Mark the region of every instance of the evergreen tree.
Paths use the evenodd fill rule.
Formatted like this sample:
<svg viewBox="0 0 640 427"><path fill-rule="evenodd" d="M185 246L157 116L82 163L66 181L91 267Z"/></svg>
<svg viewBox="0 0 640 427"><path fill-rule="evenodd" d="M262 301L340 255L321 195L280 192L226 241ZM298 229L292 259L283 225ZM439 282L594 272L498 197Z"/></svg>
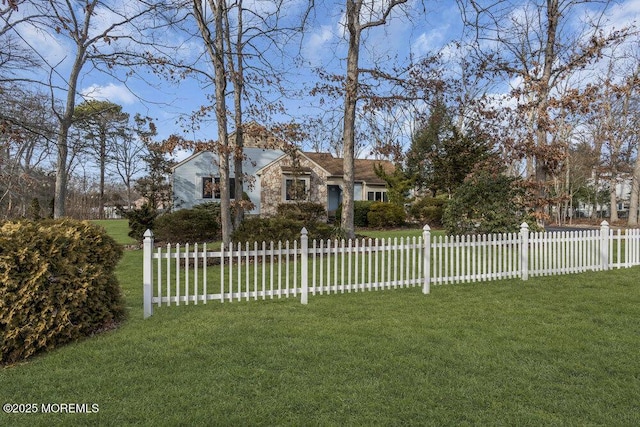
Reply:
<svg viewBox="0 0 640 427"><path fill-rule="evenodd" d="M444 210L443 223L448 233L457 235L494 233L517 232L522 222L528 222L532 231L537 230L536 222L529 212L526 202L526 188L521 178L508 176L502 173L482 170L477 173L471 174L458 189Z"/></svg>
<svg viewBox="0 0 640 427"><path fill-rule="evenodd" d="M136 182L134 189L138 192L146 199L148 204L154 209L162 208L167 209L171 206L171 186L169 178L171 174L171 169L175 162L167 157L167 155L160 144L151 142L147 142L148 155L144 158L147 174Z"/></svg>
<svg viewBox="0 0 640 427"><path fill-rule="evenodd" d="M407 173L415 177L417 188L430 191L434 197L439 192L443 192L451 196L454 192L464 181L468 174L476 169L491 165L496 165L497 157L490 144L484 136L473 129L463 132L456 126L443 101L438 101L434 106L424 126L416 132L412 139L411 147L407 155Z"/></svg>

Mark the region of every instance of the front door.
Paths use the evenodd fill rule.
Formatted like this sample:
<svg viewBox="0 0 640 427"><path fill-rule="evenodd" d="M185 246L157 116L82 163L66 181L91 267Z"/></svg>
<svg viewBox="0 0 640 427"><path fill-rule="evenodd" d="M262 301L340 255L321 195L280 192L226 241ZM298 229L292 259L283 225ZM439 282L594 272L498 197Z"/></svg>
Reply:
<svg viewBox="0 0 640 427"><path fill-rule="evenodd" d="M328 201L327 205L329 216L332 216L338 208L342 201L342 190L339 185L327 185L327 189Z"/></svg>

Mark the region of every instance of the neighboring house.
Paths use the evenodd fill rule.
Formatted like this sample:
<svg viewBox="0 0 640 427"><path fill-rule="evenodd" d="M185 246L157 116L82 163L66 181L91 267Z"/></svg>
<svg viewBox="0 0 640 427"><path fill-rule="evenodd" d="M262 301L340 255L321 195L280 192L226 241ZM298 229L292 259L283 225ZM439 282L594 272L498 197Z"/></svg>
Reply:
<svg viewBox="0 0 640 427"><path fill-rule="evenodd" d="M274 215L279 204L304 200L322 204L330 215L337 209L342 200L343 174L342 159L333 157L330 153L318 153L295 151L293 155L276 148L262 148L263 144L253 141L248 144L245 140L243 171L253 182L246 183L244 190L255 207L248 214L267 216ZM175 209L189 208L202 203L219 201L220 196L216 184L220 182L217 164L217 155L211 152L203 151L195 154L172 167L173 199ZM355 200L370 200L387 201L385 182L374 174L374 165L380 164L388 174L394 171L392 162L366 159L355 159ZM235 183L231 177L232 194ZM231 176L233 176L233 161L231 161Z"/></svg>
<svg viewBox="0 0 640 427"><path fill-rule="evenodd" d="M628 218L629 214L631 194L632 192L632 176L629 174L621 174L616 181L616 186L617 212L619 218ZM582 217L590 217L594 214L605 217L610 217L611 211L610 203L599 204L587 203L580 201L575 210L575 215ZM610 178L605 175L597 182L597 192L609 192L611 183ZM589 186L593 187L594 183L593 179L589 180Z"/></svg>

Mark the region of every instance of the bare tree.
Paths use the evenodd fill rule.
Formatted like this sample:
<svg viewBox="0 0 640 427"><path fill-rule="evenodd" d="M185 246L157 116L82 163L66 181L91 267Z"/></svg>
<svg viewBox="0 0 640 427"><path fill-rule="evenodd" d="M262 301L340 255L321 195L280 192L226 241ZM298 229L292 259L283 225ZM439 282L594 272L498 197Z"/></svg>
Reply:
<svg viewBox="0 0 640 427"><path fill-rule="evenodd" d="M2 209L0 216L8 218L23 215L33 198L38 198L41 204L47 205L53 196L51 174L52 166L48 160L53 151L53 141L55 133L55 119L51 114L46 96L23 91L18 88L7 88L2 93L4 102L0 106L0 205Z"/></svg>
<svg viewBox="0 0 640 427"><path fill-rule="evenodd" d="M370 0L346 0L346 24L348 43L344 100L343 145L343 165L344 181L341 226L349 238L355 238L354 219L354 175L356 132L356 114L359 91L359 63L362 33L370 28L385 25L393 9L403 4L408 0L390 0L382 3Z"/></svg>
<svg viewBox="0 0 640 427"><path fill-rule="evenodd" d="M610 219L613 223L619 220L618 209L618 190L619 184L623 184L630 178L633 182L635 174L632 160L635 152L637 157L638 141L638 86L640 79L640 67L637 62L620 67L616 67L616 62L622 62L623 57L616 56L611 59L606 71L598 85L600 92L592 117L594 132L594 140L599 138L598 145L602 147L602 171L609 181L609 193ZM629 222L633 223L632 207L630 205ZM637 222L637 194L636 197L635 218ZM631 197L634 193L632 185Z"/></svg>
<svg viewBox="0 0 640 427"><path fill-rule="evenodd" d="M74 2L55 0L27 1L20 3L19 14L15 12L9 24L13 32L28 43L28 31L32 29L65 40L68 49L66 58L53 62L47 58L47 53L42 46L32 43L27 45L43 63L43 68L47 75L44 81L32 80L45 86L51 95L51 107L58 122L56 142L57 152L54 217L61 217L65 215L65 202L69 177L70 135L78 91L78 83L88 63L92 71L96 69L108 70L114 63L109 60L118 57L118 49L123 48L118 39L131 40L131 26L159 7L160 3L147 4L140 0L116 10L111 2L97 0L88 0L80 6Z"/></svg>
<svg viewBox="0 0 640 427"><path fill-rule="evenodd" d="M637 226L640 206L640 127L640 116L639 112L640 108L640 58L634 57L635 66L625 80L622 93L623 103L622 113L624 113L623 122L623 127L624 136L629 139L629 143L635 151L635 160L631 175L632 179L629 209L628 226Z"/></svg>
<svg viewBox="0 0 640 427"><path fill-rule="evenodd" d="M567 149L555 144L553 136L562 118L562 113L558 113L557 107L571 105L571 100L562 99L566 96L573 98L583 96L588 87L577 87L563 93L559 93L560 84L597 61L604 49L628 36L627 29L605 32L603 17L609 2L585 2L570 0L546 0L537 2L517 3L508 1L458 0L468 30L474 38L475 56L488 73L517 81L509 95L519 103L515 111L521 117L518 121L526 126L526 133L518 147L526 161L526 174L538 187L537 215L542 219L544 207L549 201L549 179L554 176L567 154ZM586 11L583 7L587 3L598 4L598 14L583 23L583 28L576 30L573 19L580 13Z"/></svg>
<svg viewBox="0 0 640 427"><path fill-rule="evenodd" d="M137 115L133 118L136 124L133 134L128 132L127 137L114 147L110 157L112 161L111 172L119 177L126 189L126 200L128 210L132 207L133 199L132 201L133 179L138 173L144 170L145 166L143 159L147 152L147 141L156 134L154 124L150 119Z"/></svg>
<svg viewBox="0 0 640 427"><path fill-rule="evenodd" d="M227 12L226 2L219 0L210 0L204 4L199 0L193 0L193 12L204 43L207 54L213 66L214 72L213 80L215 91L215 112L218 134L217 148L219 165L220 181L221 213L221 229L224 243L229 243L232 230L229 179L230 170L229 165L229 147L227 117L226 94L227 83L225 61L225 32L224 25ZM211 8L213 32L209 28L210 21L206 18L206 4Z"/></svg>
<svg viewBox="0 0 640 427"><path fill-rule="evenodd" d="M200 127L213 114L217 131L217 140L192 141L176 135L166 142L167 148L178 144L185 148L210 150L218 154L217 165L220 174L219 189L222 215L221 222L223 241L229 242L234 223L238 224L243 215L243 191L246 179L242 171L244 137L251 120L268 120L273 113L282 111L280 100L270 97L270 90L275 89L280 95L282 87L280 83L285 72L274 66L271 62L275 52L286 55L282 47L283 34L299 30L299 26L281 26L280 16L287 12L286 2L279 0L273 0L261 3L256 10L255 4L246 7L242 1L193 0L182 4L183 12L191 10L182 17L177 17L172 21L179 30L202 43L204 52L191 62L164 59L163 67L180 70L180 76L194 77L203 87L214 92L208 96L213 105L205 105L193 114L190 127ZM231 165L234 169L235 195L230 194ZM189 24L196 21L198 32L194 33ZM230 213L235 210L236 214L233 221Z"/></svg>

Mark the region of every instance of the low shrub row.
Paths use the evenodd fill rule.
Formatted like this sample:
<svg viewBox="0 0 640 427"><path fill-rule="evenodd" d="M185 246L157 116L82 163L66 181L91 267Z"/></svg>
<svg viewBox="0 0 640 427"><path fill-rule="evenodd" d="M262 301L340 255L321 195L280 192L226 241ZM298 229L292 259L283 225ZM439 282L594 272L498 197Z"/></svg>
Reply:
<svg viewBox="0 0 640 427"><path fill-rule="evenodd" d="M248 217L233 233L232 240L236 242L257 241L290 241L299 239L301 229L306 226L310 238L324 239L342 236L338 228L342 206L336 211L336 226L326 225L327 213L323 205L310 202L284 203L278 206L276 215L268 218ZM144 231L148 228L152 228L156 242L188 243L219 240L221 236L220 217L220 205L216 203L206 203L190 209L183 209L159 215L147 206L127 213L130 224L130 236L142 241ZM407 217L404 207L391 203L372 201L355 201L354 206L354 226L364 228L396 228L405 225ZM409 212L414 221L420 224L428 224L432 226L441 226L443 213L447 199L427 197L415 201L409 208Z"/></svg>
<svg viewBox="0 0 640 427"><path fill-rule="evenodd" d="M405 224L406 218L406 214L403 207L395 204L382 202L370 201L354 201L354 226L365 228L369 227L374 228L392 228L399 227ZM336 220L339 224L342 212L342 206L340 206L336 212Z"/></svg>
<svg viewBox="0 0 640 427"><path fill-rule="evenodd" d="M264 218L258 217L246 218L234 232L231 239L235 242L267 242L290 241L299 240L302 228L307 228L309 239L324 240L336 237L336 229L325 223L317 221L301 221L281 216L275 216L273 217Z"/></svg>

